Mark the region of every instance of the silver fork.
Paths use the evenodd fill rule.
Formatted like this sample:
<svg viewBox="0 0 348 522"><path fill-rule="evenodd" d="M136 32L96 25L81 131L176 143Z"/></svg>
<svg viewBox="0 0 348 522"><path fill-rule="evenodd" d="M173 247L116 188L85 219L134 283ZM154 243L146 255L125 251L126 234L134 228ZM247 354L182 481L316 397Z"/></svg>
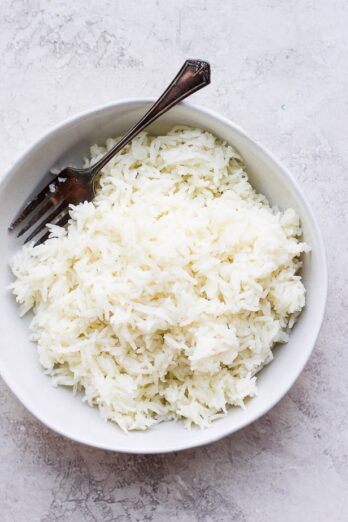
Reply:
<svg viewBox="0 0 348 522"><path fill-rule="evenodd" d="M150 124L167 111L182 100L210 83L210 67L207 62L199 60L187 60L174 79L164 92L144 116L129 131L120 141L97 162L88 168L80 169L72 167L66 167L42 190L32 199L26 202L9 226L10 232L22 224L18 237L35 227L26 238L25 243L39 236L44 232L47 224L52 223L62 227L69 221L69 205L76 205L84 201L92 201L95 195L95 187L94 180L100 171L121 149ZM36 241L35 246L45 241L49 236L48 230Z"/></svg>

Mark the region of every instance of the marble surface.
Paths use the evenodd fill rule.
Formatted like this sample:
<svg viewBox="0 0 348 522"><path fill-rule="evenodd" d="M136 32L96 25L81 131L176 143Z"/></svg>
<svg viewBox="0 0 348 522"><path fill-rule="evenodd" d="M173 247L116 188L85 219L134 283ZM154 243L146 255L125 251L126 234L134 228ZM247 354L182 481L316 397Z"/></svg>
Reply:
<svg viewBox="0 0 348 522"><path fill-rule="evenodd" d="M28 414L4 384L0 381L0 517L2 522L115 521L284 522L348 522L347 305L347 141L348 109L347 40L348 6L346 0L176 0L119 1L115 0L2 0L0 23L0 107L1 173L5 171L15 157L45 130L73 113L122 97L157 95L186 57L200 57L212 61L213 84L194 99L238 122L282 159L304 188L320 222L327 248L330 273L330 287L326 317L314 353L301 377L283 400L268 415L238 433L212 445L197 450L162 456L135 456L114 454L78 445L51 432Z"/></svg>

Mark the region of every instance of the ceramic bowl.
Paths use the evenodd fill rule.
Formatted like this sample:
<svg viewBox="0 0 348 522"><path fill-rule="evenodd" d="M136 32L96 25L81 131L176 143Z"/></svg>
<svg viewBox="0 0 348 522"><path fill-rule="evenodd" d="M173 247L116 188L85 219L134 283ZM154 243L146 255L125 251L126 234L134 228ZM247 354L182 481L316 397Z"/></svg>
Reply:
<svg viewBox="0 0 348 522"><path fill-rule="evenodd" d="M29 411L41 421L57 432L76 441L96 447L122 452L146 454L177 451L209 443L234 432L254 421L273 407L291 387L303 369L313 349L324 314L327 286L327 272L325 254L321 235L313 213L303 192L286 168L267 150L246 134L240 127L223 117L207 109L185 103L175 107L149 128L155 134L164 132L175 124L187 124L207 129L230 143L243 155L252 185L281 209L292 207L300 214L304 238L313 250L305 256L302 274L307 293L306 306L291 334L289 342L276 349L274 361L258 374L258 396L247 402L246 409L232 408L225 417L214 422L210 428L186 430L182 423L164 422L145 432L123 433L115 424L103 422L96 408L90 408L68 389L54 387L39 365L35 345L28 341L29 316L20 320L14 298L6 288L12 279L8 264L10 257L21 245L20 241L8 233L7 227L14 214L40 180L50 168L68 165L82 166L82 159L88 152L89 146L96 142L102 143L107 137L120 135L139 119L151 103L151 99L129 99L94 109L71 118L47 132L20 157L6 174L0 185L0 243L1 247L0 266L0 372L7 385Z"/></svg>

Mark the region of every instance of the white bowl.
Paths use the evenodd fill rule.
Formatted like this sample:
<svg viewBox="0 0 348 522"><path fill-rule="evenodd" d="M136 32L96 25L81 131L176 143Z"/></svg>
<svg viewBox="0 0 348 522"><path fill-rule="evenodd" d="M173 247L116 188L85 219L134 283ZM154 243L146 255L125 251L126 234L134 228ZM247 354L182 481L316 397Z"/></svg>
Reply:
<svg viewBox="0 0 348 522"><path fill-rule="evenodd" d="M305 241L311 245L312 252L306 255L302 273L307 292L307 304L291 334L290 341L276 350L273 362L258 374L258 396L247 403L246 410L233 408L225 417L214 422L210 428L186 430L181 423L163 423L146 432L133 432L125 435L116 425L102 421L97 409L88 407L68 389L52 387L50 378L45 376L38 362L36 347L28 341L28 326L30 318L20 319L14 299L6 288L12 279L8 264L10 257L21 246L21 242L7 232L7 227L14 214L38 182L52 166L79 165L93 143L102 142L108 137L119 135L126 130L142 115L152 100L136 100L125 100L80 114L66 121L49 131L23 154L9 171L0 185L0 244L2 253L0 263L0 332L0 372L6 383L27 409L41 421L57 432L79 442L101 448L130 453L157 453L181 450L209 443L238 430L260 417L276 404L290 388L304 367L313 349L323 317L327 290L327 268L322 238L310 207L297 183L276 158L233 123L213 112L190 104L181 104L170 111L151 127L153 133L165 132L174 124L188 124L207 129L234 145L243 156L253 186L281 208L294 207L301 217Z"/></svg>

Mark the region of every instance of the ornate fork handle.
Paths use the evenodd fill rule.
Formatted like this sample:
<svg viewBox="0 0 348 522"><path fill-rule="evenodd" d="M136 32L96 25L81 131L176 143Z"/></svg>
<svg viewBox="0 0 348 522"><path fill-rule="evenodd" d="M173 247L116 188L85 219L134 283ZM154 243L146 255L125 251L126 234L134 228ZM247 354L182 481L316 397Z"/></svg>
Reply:
<svg viewBox="0 0 348 522"><path fill-rule="evenodd" d="M199 60L187 60L182 67L175 78L160 97L138 123L102 158L88 169L91 175L96 175L112 158L116 154L137 135L160 116L188 96L209 84L210 82L210 67L207 62Z"/></svg>

